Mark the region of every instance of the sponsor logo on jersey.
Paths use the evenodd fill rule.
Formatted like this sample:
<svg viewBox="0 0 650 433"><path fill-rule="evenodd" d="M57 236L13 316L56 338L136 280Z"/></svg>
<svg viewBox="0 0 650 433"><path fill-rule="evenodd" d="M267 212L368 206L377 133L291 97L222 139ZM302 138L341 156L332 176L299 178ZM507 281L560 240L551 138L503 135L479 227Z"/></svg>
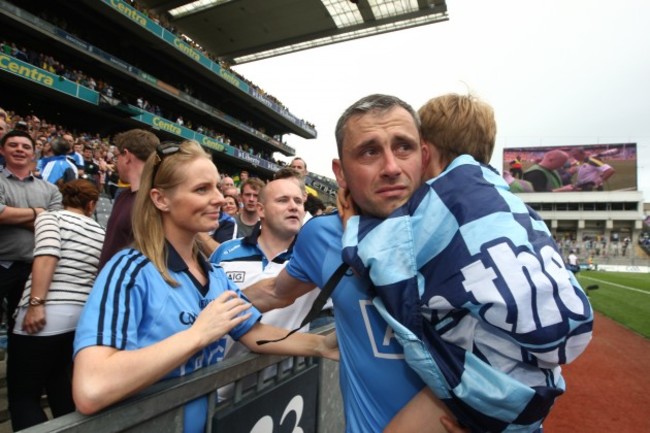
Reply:
<svg viewBox="0 0 650 433"><path fill-rule="evenodd" d="M240 284L245 282L246 276L246 272L244 271L227 271L226 274L234 283L238 283Z"/></svg>
<svg viewBox="0 0 650 433"><path fill-rule="evenodd" d="M392 328L383 320L370 300L360 300L359 302L366 331L373 351L373 355L377 358L390 359L404 359L404 356L402 347L395 338Z"/></svg>

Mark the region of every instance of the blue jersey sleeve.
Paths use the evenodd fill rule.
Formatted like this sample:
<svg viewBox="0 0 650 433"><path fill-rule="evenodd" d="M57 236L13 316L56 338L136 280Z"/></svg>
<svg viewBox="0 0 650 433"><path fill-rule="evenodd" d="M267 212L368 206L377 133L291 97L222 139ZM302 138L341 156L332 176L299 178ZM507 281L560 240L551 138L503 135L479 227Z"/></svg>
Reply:
<svg viewBox="0 0 650 433"><path fill-rule="evenodd" d="M342 231L342 225L339 215L335 213L312 218L305 224L299 233L293 248L293 256L286 268L289 275L301 281L314 283L317 287L323 287L336 267L341 263L340 246ZM336 251L336 256L332 255L331 251Z"/></svg>
<svg viewBox="0 0 650 433"><path fill-rule="evenodd" d="M147 258L135 250L123 250L112 258L102 270L98 276L80 317L75 334L74 351L75 356L82 349L89 346L107 346L122 350L137 348L137 325L142 316L142 284L145 280L143 276L143 268L150 262Z"/></svg>

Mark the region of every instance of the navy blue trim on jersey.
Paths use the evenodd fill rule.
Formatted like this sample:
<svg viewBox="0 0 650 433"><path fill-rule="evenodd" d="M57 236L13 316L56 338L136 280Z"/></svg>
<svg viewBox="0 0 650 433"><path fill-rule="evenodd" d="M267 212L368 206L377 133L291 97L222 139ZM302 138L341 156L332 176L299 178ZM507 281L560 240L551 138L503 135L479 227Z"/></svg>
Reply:
<svg viewBox="0 0 650 433"><path fill-rule="evenodd" d="M114 301L114 314L111 320L112 336L110 347L116 347L116 341L117 317L119 295L118 294L125 276L131 273L131 264L140 258L141 261L134 271L139 272L149 261L143 254L135 250L131 250L128 254L124 255L117 260L109 270L109 275L102 290L103 293L101 303L102 306L108 302L108 296L111 291L109 286L114 287L117 292ZM97 345L100 346L106 345L102 339L105 319L105 309L100 307L98 318L97 327L98 331L97 338ZM127 302L126 314L128 315L128 300ZM119 275L116 278L115 274L117 271ZM121 264L126 261L125 265Z"/></svg>

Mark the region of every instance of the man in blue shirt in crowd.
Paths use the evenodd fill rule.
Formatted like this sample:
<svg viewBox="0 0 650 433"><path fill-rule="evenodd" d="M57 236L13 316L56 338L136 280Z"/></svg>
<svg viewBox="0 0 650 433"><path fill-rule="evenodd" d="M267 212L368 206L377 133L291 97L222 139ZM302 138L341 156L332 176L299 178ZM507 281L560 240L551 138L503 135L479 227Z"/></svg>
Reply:
<svg viewBox="0 0 650 433"><path fill-rule="evenodd" d="M45 159L41 174L43 179L55 185L61 179L64 183L78 178L78 169L73 161L69 159L68 154L71 148L70 142L60 137L54 139L51 144L52 150L55 156Z"/></svg>

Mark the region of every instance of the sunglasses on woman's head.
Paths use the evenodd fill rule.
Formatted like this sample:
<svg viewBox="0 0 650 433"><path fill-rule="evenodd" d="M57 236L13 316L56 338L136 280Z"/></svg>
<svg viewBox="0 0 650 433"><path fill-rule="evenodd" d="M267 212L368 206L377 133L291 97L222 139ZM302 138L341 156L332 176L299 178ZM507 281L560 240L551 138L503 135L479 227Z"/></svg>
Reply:
<svg viewBox="0 0 650 433"><path fill-rule="evenodd" d="M157 174L158 169L162 162L165 158L176 153L180 151L181 147L180 143L172 142L164 142L157 146L156 151L156 159L154 162L152 177L152 183L151 187L153 188L155 184L154 181Z"/></svg>

